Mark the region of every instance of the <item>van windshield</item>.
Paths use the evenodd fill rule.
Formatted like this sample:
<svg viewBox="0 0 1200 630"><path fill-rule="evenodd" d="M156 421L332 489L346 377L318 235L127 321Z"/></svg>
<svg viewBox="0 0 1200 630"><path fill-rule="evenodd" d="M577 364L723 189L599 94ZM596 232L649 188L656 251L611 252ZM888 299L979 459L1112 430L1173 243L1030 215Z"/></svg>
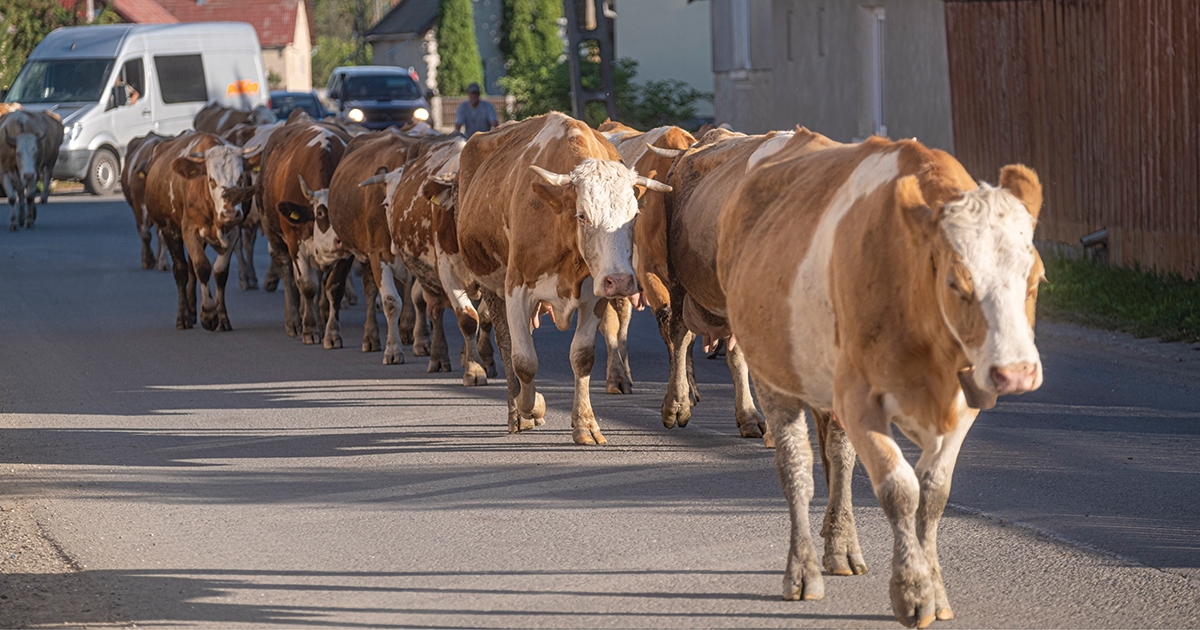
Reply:
<svg viewBox="0 0 1200 630"><path fill-rule="evenodd" d="M21 70L5 98L6 102L35 103L90 102L98 102L114 64L115 59L49 59L29 61Z"/></svg>
<svg viewBox="0 0 1200 630"><path fill-rule="evenodd" d="M352 76L347 78L347 100L414 100L420 98L419 90L415 82L407 75L382 75Z"/></svg>

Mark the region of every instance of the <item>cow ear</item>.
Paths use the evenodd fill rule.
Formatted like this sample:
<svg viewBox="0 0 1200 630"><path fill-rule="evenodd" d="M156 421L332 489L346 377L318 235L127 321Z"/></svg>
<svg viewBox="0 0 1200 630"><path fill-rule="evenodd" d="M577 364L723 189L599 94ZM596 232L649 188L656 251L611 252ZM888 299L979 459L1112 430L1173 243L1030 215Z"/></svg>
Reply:
<svg viewBox="0 0 1200 630"><path fill-rule="evenodd" d="M313 219L311 206L298 204L286 201L278 202L277 209L283 218L293 224L299 224Z"/></svg>
<svg viewBox="0 0 1200 630"><path fill-rule="evenodd" d="M924 200L917 177L909 175L901 178L896 182L894 194L897 208L911 237L918 242L926 241L932 238L936 232L936 218L933 211Z"/></svg>
<svg viewBox="0 0 1200 630"><path fill-rule="evenodd" d="M1002 168L1000 175L1000 186L1019 199L1025 206L1036 222L1039 215L1043 200L1042 188L1038 177L1035 171L1021 164L1012 164Z"/></svg>
<svg viewBox="0 0 1200 630"><path fill-rule="evenodd" d="M6 143L10 146L14 148L18 145L16 139L11 136L6 134L5 139Z"/></svg>
<svg viewBox="0 0 1200 630"><path fill-rule="evenodd" d="M456 174L430 175L422 186L421 192L421 196L427 199L436 206L445 207L447 203L451 201L452 193L452 189L455 179Z"/></svg>
<svg viewBox="0 0 1200 630"><path fill-rule="evenodd" d="M172 170L177 174L186 179L190 179L203 176L205 173L205 164L203 158L196 158L190 156L176 158L172 162Z"/></svg>

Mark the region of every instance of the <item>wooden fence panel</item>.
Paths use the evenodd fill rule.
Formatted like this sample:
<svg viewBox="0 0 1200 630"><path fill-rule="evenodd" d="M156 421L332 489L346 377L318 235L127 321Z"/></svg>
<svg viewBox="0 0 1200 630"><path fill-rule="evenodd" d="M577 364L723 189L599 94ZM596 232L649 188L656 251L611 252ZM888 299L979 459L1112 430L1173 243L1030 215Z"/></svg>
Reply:
<svg viewBox="0 0 1200 630"><path fill-rule="evenodd" d="M1046 203L1038 228L1038 239L1078 244L1080 236L1107 227L1111 262L1177 272L1189 278L1200 276L1200 3L1195 0L946 0L945 8L955 148L958 158L976 176L993 181L1002 165L1022 161L1037 170L1044 184Z"/></svg>

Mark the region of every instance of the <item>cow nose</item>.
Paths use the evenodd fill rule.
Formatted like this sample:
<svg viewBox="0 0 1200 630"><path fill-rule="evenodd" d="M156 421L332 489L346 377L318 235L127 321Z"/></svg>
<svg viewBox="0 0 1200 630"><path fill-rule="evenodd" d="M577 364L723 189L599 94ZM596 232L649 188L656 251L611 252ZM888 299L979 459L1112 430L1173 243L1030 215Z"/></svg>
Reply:
<svg viewBox="0 0 1200 630"><path fill-rule="evenodd" d="M631 274L612 274L604 277L602 282L604 294L606 298L626 297L631 296L636 293L636 282L634 278Z"/></svg>
<svg viewBox="0 0 1200 630"><path fill-rule="evenodd" d="M340 252L344 251L344 247L342 242L339 237L335 236L333 239L333 247L336 252Z"/></svg>
<svg viewBox="0 0 1200 630"><path fill-rule="evenodd" d="M993 366L989 372L996 389L997 395L1015 394L1024 393L1032 390L1036 381L1037 373L1036 363L1024 362L1006 366Z"/></svg>

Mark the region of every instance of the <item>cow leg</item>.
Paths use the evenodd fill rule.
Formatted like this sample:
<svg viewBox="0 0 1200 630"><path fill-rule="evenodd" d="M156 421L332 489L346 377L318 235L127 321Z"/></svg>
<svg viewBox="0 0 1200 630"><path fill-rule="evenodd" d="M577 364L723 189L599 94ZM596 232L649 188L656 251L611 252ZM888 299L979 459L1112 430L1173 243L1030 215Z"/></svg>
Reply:
<svg viewBox="0 0 1200 630"><path fill-rule="evenodd" d="M329 311L324 334L324 349L330 349L342 348L342 340L340 334L339 312L354 260L351 256L339 260L334 263L328 273L325 281L324 288L329 306Z"/></svg>
<svg viewBox="0 0 1200 630"><path fill-rule="evenodd" d="M377 262L377 257L369 257L368 264L371 269L363 274L364 298L366 302L366 312L362 348L362 352L372 352L381 350L378 325L376 300L379 295L379 281L377 277L379 273L379 266Z"/></svg>
<svg viewBox="0 0 1200 630"><path fill-rule="evenodd" d="M171 263L168 254L168 249L162 238L161 230L158 230L157 255L157 261L156 268L160 271L169 271L171 268Z"/></svg>
<svg viewBox="0 0 1200 630"><path fill-rule="evenodd" d="M356 305L358 302L357 294L354 287L352 275L348 275L345 284L344 301L342 307L345 308ZM352 258L352 272L357 266L357 261ZM357 268L358 273L354 275L362 275L361 268Z"/></svg>
<svg viewBox="0 0 1200 630"><path fill-rule="evenodd" d="M27 229L33 229L36 220L37 210L37 197L36 180L28 186L26 194L26 215L24 225Z"/></svg>
<svg viewBox="0 0 1200 630"><path fill-rule="evenodd" d="M275 254L275 247L268 235L268 262L269 260L268 270L264 278L262 286L263 290L267 292L274 292L277 288L281 280L280 272L279 271L280 267ZM296 335L289 333L290 337ZM290 269L290 265L286 267Z"/></svg>
<svg viewBox="0 0 1200 630"><path fill-rule="evenodd" d="M134 209L135 220L140 238L142 242L141 263L143 269L148 270L153 269L156 265L156 259L155 252L151 245L153 234L153 227L147 217L147 211L144 205ZM160 236L159 241L159 250L163 251L162 240Z"/></svg>
<svg viewBox="0 0 1200 630"><path fill-rule="evenodd" d="M200 314L200 324L206 330L212 331L216 330L218 323L216 304L209 282L212 274L213 268L206 255L204 243L195 231L189 231L184 234L184 241L202 298Z"/></svg>
<svg viewBox="0 0 1200 630"><path fill-rule="evenodd" d="M691 388L689 384L688 366L695 336L684 324L682 313L683 297L681 293L676 300L672 294L672 312L669 322L671 341L668 346L671 351L669 379L666 393L662 406L662 420L665 427L672 428L676 426L684 427L690 419L691 411Z"/></svg>
<svg viewBox="0 0 1200 630"><path fill-rule="evenodd" d="M214 331L231 331L232 327L227 314L225 298L225 289L229 273L229 269L235 252L240 246L240 228L235 227L228 230L228 235L234 241L223 252L219 253L214 263L213 269L216 291L216 299L217 325Z"/></svg>
<svg viewBox="0 0 1200 630"><path fill-rule="evenodd" d="M978 414L977 410L962 408L954 430L939 441L921 445L924 450L914 470L920 485L920 502L916 516L917 535L930 570L930 576L934 591L935 615L938 620L949 620L954 618L943 581L937 549L937 531L950 491L955 464L963 441Z"/></svg>
<svg viewBox="0 0 1200 630"><path fill-rule="evenodd" d="M397 273L396 266L400 263L388 264L373 257L372 261L380 267L381 282L379 288L383 297L382 302L388 329L386 346L383 361L383 365L404 363L404 357L401 347L401 333L399 325L401 306L400 288L403 284L403 276L401 276L400 287L397 286Z"/></svg>
<svg viewBox="0 0 1200 630"><path fill-rule="evenodd" d="M412 331L412 345L414 357L431 356L431 341L428 318L426 310L428 305L421 284L414 279L409 286L408 301L405 305L401 315L401 329L405 330L406 314L412 308L412 325L406 328Z"/></svg>
<svg viewBox="0 0 1200 630"><path fill-rule="evenodd" d="M296 259L293 269L300 301L300 314L302 326L301 337L304 345L315 345L321 341L321 333L318 327L318 314L321 297L318 293L319 281L319 271L306 254L301 253Z"/></svg>
<svg viewBox="0 0 1200 630"><path fill-rule="evenodd" d="M179 235L169 234L160 229L159 234L160 243L164 243L169 252L172 259L172 266L178 294L177 325L178 330L191 329L194 325L194 275L187 260L182 240Z"/></svg>
<svg viewBox="0 0 1200 630"><path fill-rule="evenodd" d="M401 281L397 288L402 288L399 319L400 341L401 345L414 346L414 356L427 356L427 345L421 351L417 347L417 337L424 334L427 340L427 332L416 333L415 327L418 322L417 310L412 298L412 291L415 284L415 280L405 267L397 260L397 265L404 270L401 275L397 269L397 279Z"/></svg>
<svg viewBox="0 0 1200 630"><path fill-rule="evenodd" d="M444 313L447 301L443 298L428 299L432 296L423 292L427 304L426 308L431 326L431 336L430 357L427 372L431 373L452 371L444 325ZM416 288L420 291L420 283L415 283Z"/></svg>
<svg viewBox="0 0 1200 630"><path fill-rule="evenodd" d="M778 391L767 385L760 389L759 396L769 429L776 438L775 465L782 489L789 506L791 526L789 552L782 593L785 600L818 600L824 597L824 584L811 534L809 520L809 507L814 489L812 474L813 454L809 440L803 400Z"/></svg>
<svg viewBox="0 0 1200 630"><path fill-rule="evenodd" d="M764 420L755 407L750 385L748 369L742 348L735 343L727 343L726 360L733 380L735 399L735 418L741 437L748 438L763 438L766 427Z"/></svg>
<svg viewBox="0 0 1200 630"><path fill-rule="evenodd" d="M45 167L42 172L43 191L41 197L40 203L43 205L47 205L50 192L52 180L53 164L52 165Z"/></svg>
<svg viewBox="0 0 1200 630"><path fill-rule="evenodd" d="M829 494L829 499L821 531L825 544L823 566L830 574L844 576L866 574L867 568L858 541L852 502L852 476L856 458L856 454L844 430L833 421L829 412L812 409L812 413Z"/></svg>
<svg viewBox="0 0 1200 630"><path fill-rule="evenodd" d="M3 177L3 183L6 196L10 204L10 231L16 231L18 228L18 196L16 192L16 187L13 183L10 176L6 173Z"/></svg>
<svg viewBox="0 0 1200 630"><path fill-rule="evenodd" d="M271 256L272 264L271 269L276 275L273 283L270 272L264 282L264 291L273 292L278 284L282 284L284 292L285 332L290 337L300 336L301 330L299 304L300 299L290 254L285 243L282 238L268 232L268 245Z"/></svg>
<svg viewBox="0 0 1200 630"><path fill-rule="evenodd" d="M482 365L485 369L488 378L495 378L498 374L494 357L495 350L492 343L493 321L486 303L480 302L482 308L478 309L479 319L479 334L477 344L477 350Z"/></svg>
<svg viewBox="0 0 1200 630"><path fill-rule="evenodd" d="M463 382L464 386L486 385L489 373L479 352L479 347L481 343L479 339L482 329L480 315L468 299L463 295L455 297L456 302L454 310L460 331L463 337L463 344L460 359L463 369ZM492 368L493 376L495 368L493 360Z"/></svg>
<svg viewBox="0 0 1200 630"><path fill-rule="evenodd" d="M894 540L890 597L896 619L907 627L927 628L935 619L935 592L928 560L918 534L916 519L921 500L921 485L892 436L890 424L881 405L880 396L871 392L870 385L855 375L846 375L841 372L851 369L840 366L835 381L850 383L835 395L834 412L841 421L854 447L868 472L877 498L892 527Z"/></svg>
<svg viewBox="0 0 1200 630"><path fill-rule="evenodd" d="M608 300L594 296L588 280L581 290L586 299L581 299L578 310L576 330L572 340L570 355L574 378L574 394L572 416L572 436L575 443L583 445L602 445L607 443L598 426L590 400L590 376L594 361L595 343L597 330L607 305Z"/></svg>
<svg viewBox="0 0 1200 630"><path fill-rule="evenodd" d="M514 397L510 380L510 394L513 398L509 416L509 432L513 433L544 425L545 405L544 397L536 391L534 380L538 367L538 359L532 336L531 324L533 315L538 307L528 288L523 285L514 289L512 295L496 304L489 303L489 308L495 315L493 322L507 373L514 375L518 384ZM508 355L503 354L507 347Z"/></svg>
<svg viewBox="0 0 1200 630"><path fill-rule="evenodd" d="M238 259L239 283L241 290L256 290L258 286L258 281L253 261L254 249L257 238L258 228L243 228L241 230L241 246L237 249Z"/></svg>
<svg viewBox="0 0 1200 630"><path fill-rule="evenodd" d="M686 376L688 384L689 396L692 406L700 403L701 397L695 380L694 367L694 348L697 338L693 335L686 352Z"/></svg>
<svg viewBox="0 0 1200 630"><path fill-rule="evenodd" d="M605 340L607 353L606 392L610 394L625 394L632 393L632 381L628 358L627 340L629 323L632 315L632 302L626 298L609 300L600 322L600 331Z"/></svg>

